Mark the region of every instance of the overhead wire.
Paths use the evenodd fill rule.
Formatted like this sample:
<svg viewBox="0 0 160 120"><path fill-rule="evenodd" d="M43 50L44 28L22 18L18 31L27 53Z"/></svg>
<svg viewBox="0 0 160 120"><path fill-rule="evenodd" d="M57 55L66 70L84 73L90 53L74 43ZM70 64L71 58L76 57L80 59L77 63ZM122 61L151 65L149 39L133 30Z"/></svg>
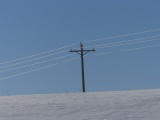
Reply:
<svg viewBox="0 0 160 120"><path fill-rule="evenodd" d="M36 54L24 57L12 60L5 62L1 62L0 64L5 64L17 61L29 58L33 57L44 54L48 53L59 50L70 47L74 45L80 44L78 43L73 43L75 44L66 45L68 46L59 47L59 48L47 51Z"/></svg>
<svg viewBox="0 0 160 120"><path fill-rule="evenodd" d="M110 37L103 38L99 39L90 40L84 41L82 42L85 43L94 42L104 40L118 38L125 37L135 35L146 33L150 32L159 31L160 29L154 29L152 30L151 30L140 32L133 33L121 35Z"/></svg>
<svg viewBox="0 0 160 120"><path fill-rule="evenodd" d="M29 65L21 66L21 67L16 67L17 68L7 69L7 70L0 71L0 73L7 72L7 71L16 70L17 69L25 68L25 67L33 66L33 65L41 64L41 63L49 62L49 61L58 60L59 59L74 55L76 53L70 54L70 55L64 55L65 56L58 57L53 59L49 59L50 60L42 61L42 62L38 62L33 64L29 64ZM113 47L113 46L128 45L128 44L137 44L137 43L150 42L150 41L154 41L154 40L160 40L160 38L159 39L147 40L146 41L138 41L138 42L133 42L133 43L125 43L125 44L112 45L112 46L103 46L103 47L100 47L100 48L104 48L104 47ZM111 52L108 52L104 54L110 54ZM98 47L99 48L99 47ZM102 54L103 54L103 53Z"/></svg>
<svg viewBox="0 0 160 120"><path fill-rule="evenodd" d="M59 50L70 47L74 45L80 44L78 43L73 43L75 44L71 44L66 46L51 50L44 52L43 52L29 56L16 59L5 62L0 63L1 65L4 64L5 64L17 61L22 60L33 57L44 54ZM116 36L104 38L98 39L93 40L83 41L85 43L99 41L108 39L112 39L116 38L125 37L133 35L136 35L150 32L159 31L160 29L155 29L151 30L140 32L128 34ZM46 66L40 68L25 72L10 76L2 78L0 78L0 80L6 79L14 77L25 74L29 73L43 69L54 66L54 65L58 65L58 64L66 62L79 58L80 57L76 57L76 58L66 60L61 62ZM29 62L43 58L51 56L57 54L62 53L67 51L69 50L64 50L66 51L63 51L52 54L41 57L39 57L34 59L28 60L21 62L5 66L1 67L0 68L4 68L20 64L27 62ZM143 47L130 49L125 50L121 50L121 52L124 52L134 50L143 49L147 48L156 47L160 46L160 44L158 45L147 46ZM21 68L33 65L39 64L45 62L50 61L51 60L48 60L44 61L28 65L15 68L12 69L12 70ZM109 52L105 53L94 54L91 56L99 55L110 54L114 52ZM158 36L154 36L145 38L139 38L142 39L146 39L160 36L159 34ZM123 41L120 43L124 42L131 42L131 40L129 41L129 40L127 41ZM114 42L116 43L110 43L112 44L116 44L119 42ZM94 46L96 47L97 46L98 48L98 45ZM103 45L104 47L104 44L100 44ZM62 56L60 57L65 57L63 56ZM136 40L135 38L134 40ZM11 70L10 68L9 70ZM5 69L4 71L6 71ZM3 72L2 70L1 72Z"/></svg>
<svg viewBox="0 0 160 120"><path fill-rule="evenodd" d="M51 67L52 67L61 63L63 63L71 61L79 58L80 57L76 57L74 58L65 60L61 62L58 62L54 64L46 66L36 69L28 71L21 73L13 75L6 77L0 78L0 80L8 79L11 78L19 76L30 73L44 69Z"/></svg>
<svg viewBox="0 0 160 120"><path fill-rule="evenodd" d="M12 64L0 67L1 68L5 68L17 65L22 64L24 63L33 61L44 58L55 55L66 52L69 50L65 50L63 51L51 54L44 56L36 58L29 60L27 60L25 61Z"/></svg>
<svg viewBox="0 0 160 120"><path fill-rule="evenodd" d="M132 42L140 40L147 39L151 38L160 37L160 35L156 35L156 36L147 37L135 39L127 40L118 42L114 42L110 43L97 45L89 46L83 47L86 48L97 47L107 45L112 45L121 43Z"/></svg>
<svg viewBox="0 0 160 120"><path fill-rule="evenodd" d="M109 45L96 47L94 48L100 48L100 49L108 47L115 47L116 45L116 47L120 46L129 45L142 43L151 42L160 40L160 38L156 39L154 39L143 41L134 42L130 43L125 43L113 45Z"/></svg>
<svg viewBox="0 0 160 120"><path fill-rule="evenodd" d="M70 47L76 45L80 43L77 43L79 42L75 43L65 46L61 47L51 50L43 52L36 54L35 54L28 56L16 59L5 62L1 62L0 64L3 65L1 64L5 64L17 61L26 59L40 55L41 55L55 51ZM133 35L141 34L150 32L159 31L160 29L153 29L151 30L140 32L127 34L116 36L104 38L97 39L91 40L82 41L85 43L98 41L107 39L111 39L116 38L125 37Z"/></svg>
<svg viewBox="0 0 160 120"><path fill-rule="evenodd" d="M148 46L140 47L128 49L120 50L116 52L105 52L107 53L103 52L105 53L100 53L89 55L86 56L91 56L104 55L115 53L120 52L124 52L137 50L151 48L156 47L160 47L160 44L156 44L158 45L154 45Z"/></svg>
<svg viewBox="0 0 160 120"><path fill-rule="evenodd" d="M29 73L43 69L57 65L61 63L67 62L78 58L80 57L76 57L71 59L65 60L61 62L46 66L40 68L25 72L21 73L6 77L2 78L0 78L0 80L2 80L14 77ZM123 50L118 51L120 52L125 52L134 50L143 49L154 47L156 47L160 46L160 44L156 45L148 46L143 47L135 48ZM113 52L108 52L106 53L93 54L89 56L92 56L101 55L115 53Z"/></svg>
<svg viewBox="0 0 160 120"><path fill-rule="evenodd" d="M51 61L57 60L63 58L71 56L73 56L75 53L67 55L66 55L52 59L46 60L47 61L38 62L36 63L23 66L14 68L1 71L0 72L1 73L13 70L15 70L28 67L31 66L37 65L43 63L45 63Z"/></svg>
<svg viewBox="0 0 160 120"><path fill-rule="evenodd" d="M80 57L76 57L71 59L70 59L62 61L62 62L57 63L43 67L33 70L29 71L14 75L2 78L0 78L0 80L7 79L13 77L14 77L25 74L36 71L50 67L51 67L58 64L66 62L79 58ZM159 47L160 45L160 44L156 45L141 47L135 48L123 50L117 51L120 52L125 52L130 51L143 49L155 47ZM108 52L106 53L101 53L89 55L86 56L93 56L102 55L114 53L116 52ZM64 57L66 56L61 56Z"/></svg>
<svg viewBox="0 0 160 120"><path fill-rule="evenodd" d="M156 45L148 46L138 48L134 48L125 50L121 50L121 52L125 52L130 51L143 49L149 48L158 47L160 46L160 44Z"/></svg>
<svg viewBox="0 0 160 120"><path fill-rule="evenodd" d="M143 41L134 42L135 41L145 39L151 38L160 37L160 35L156 35L158 36L154 36L142 38L130 40L118 42L111 43L98 45L83 47L86 48L92 47L99 48L104 48L109 47L120 46L124 45L133 44L141 43L155 41L160 39L160 38L158 39L154 39ZM51 54L37 58L31 59L32 60L28 60L21 62L16 63L9 65L0 67L1 69L4 68L5 68L21 64L28 62L34 61L40 59L44 58L58 54L65 52L68 52L68 50L65 50L63 51ZM124 43L126 44L117 44L119 43ZM131 42L133 43L126 43L127 42Z"/></svg>
<svg viewBox="0 0 160 120"><path fill-rule="evenodd" d="M43 69L51 67L59 64L62 63L68 62L79 58L80 57L76 57L74 58L65 60L61 62L46 66L36 69L21 73L13 75L6 77L0 78L0 80L2 80L11 78L19 76L25 74L37 71ZM159 47L160 45L160 44L156 45L148 46L143 47L135 48L123 50L118 51L120 52L124 52L136 50L150 48L155 47ZM101 53L97 54L87 55L88 56L93 56L102 55L114 53L116 52L108 52L106 53Z"/></svg>

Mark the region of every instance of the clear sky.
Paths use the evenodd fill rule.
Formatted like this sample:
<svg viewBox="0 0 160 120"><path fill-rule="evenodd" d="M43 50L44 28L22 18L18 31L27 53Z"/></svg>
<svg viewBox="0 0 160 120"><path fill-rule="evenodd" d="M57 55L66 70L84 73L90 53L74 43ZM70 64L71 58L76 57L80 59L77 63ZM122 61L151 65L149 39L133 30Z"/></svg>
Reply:
<svg viewBox="0 0 160 120"><path fill-rule="evenodd" d="M53 59L72 54L68 52L70 49L79 47L79 43L82 42L85 47L119 42L160 35L160 30L111 39L100 40L89 42L83 42L83 41L86 41L140 32L158 29L160 28L160 18L159 14L160 8L160 0L87 0L0 0L0 71L0 95L32 94L64 93L71 92L81 92L81 73L80 58L75 60L62 63L62 61L74 58L80 56L77 54L52 61ZM103 91L128 90L143 89L151 89L160 88L160 57L159 53L160 47L158 46L142 49L136 49L131 51L121 52L125 50L150 46L159 45L160 43L159 37L156 37L156 40L152 38L138 40L132 44L121 45L99 48L94 47L96 52L91 52L86 55L90 55L110 52L114 52L107 55L99 55L85 58L85 69L86 91L90 92ZM78 43L78 44L62 49L16 61L11 60L22 58L52 50L73 44L74 43ZM32 71L33 70L41 68L57 63L57 62L61 64L36 71ZM33 72L26 74L21 74L29 71ZM49 61L38 64L43 61ZM68 51L61 53L61 52L66 50ZM46 55L48 57L41 58ZM12 62L4 63L8 61L12 61ZM53 55L53 54L58 53L60 54ZM7 79L2 78L11 77ZM31 64L37 64L32 66Z"/></svg>

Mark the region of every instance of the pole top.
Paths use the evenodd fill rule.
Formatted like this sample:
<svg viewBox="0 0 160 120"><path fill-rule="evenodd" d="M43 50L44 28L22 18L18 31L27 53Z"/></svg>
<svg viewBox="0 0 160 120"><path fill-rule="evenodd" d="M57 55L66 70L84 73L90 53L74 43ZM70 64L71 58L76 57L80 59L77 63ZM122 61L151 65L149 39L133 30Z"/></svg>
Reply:
<svg viewBox="0 0 160 120"><path fill-rule="evenodd" d="M80 42L80 46L82 49L83 45L82 42Z"/></svg>

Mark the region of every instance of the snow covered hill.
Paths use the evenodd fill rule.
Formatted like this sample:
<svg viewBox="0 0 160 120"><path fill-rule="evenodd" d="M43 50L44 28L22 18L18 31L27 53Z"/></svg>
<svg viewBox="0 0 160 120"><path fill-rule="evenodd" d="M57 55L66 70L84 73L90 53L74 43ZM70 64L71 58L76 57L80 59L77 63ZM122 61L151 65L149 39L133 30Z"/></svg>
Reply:
<svg viewBox="0 0 160 120"><path fill-rule="evenodd" d="M0 97L0 120L160 120L160 90L143 90L139 91L138 90L134 91L130 91L112 92L87 93L83 94L84 93L64 94L34 95L12 96L4 96Z"/></svg>

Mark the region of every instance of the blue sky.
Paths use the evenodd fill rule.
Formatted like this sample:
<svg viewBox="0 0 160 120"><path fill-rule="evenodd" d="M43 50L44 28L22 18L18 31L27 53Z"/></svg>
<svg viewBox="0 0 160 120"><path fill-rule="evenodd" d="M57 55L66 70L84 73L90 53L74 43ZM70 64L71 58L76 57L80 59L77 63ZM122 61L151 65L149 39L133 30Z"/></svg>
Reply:
<svg viewBox="0 0 160 120"><path fill-rule="evenodd" d="M63 49L25 59L4 64L1 64L8 61L17 59L55 49L75 43L79 43L83 41L93 40L97 39L146 31L160 28L159 6L160 2L159 0L133 0L135 1L123 0L120 1L114 0L39 0L0 0L0 53L1 57L0 62L1 66L0 71L12 69L60 57L72 54L68 52L70 49L79 47L79 44ZM145 47L146 46L151 46L160 44L160 40L152 41L143 43L120 46L101 48L95 48L96 52L92 53L88 53L88 55L112 52L112 54L89 57L85 57L85 69L86 91L90 92L103 91L128 90L143 89L151 89L160 88L160 65L159 60L160 58L159 53L160 47L155 47L124 52L119 52L122 50ZM60 63L62 61L74 58L80 56L76 53L75 55L68 57L31 66L23 68L0 73L0 79L30 71L60 62L58 65L37 71L6 79L0 80L0 95L32 94L64 93L71 92L81 92L81 72L80 59L73 60L65 63ZM112 39L105 39L100 41L84 43L84 46L93 46L142 38L160 35L160 30L150 32ZM63 51L68 50L67 52L31 61L16 65L14 64ZM6 67L8 65L12 65L14 66Z"/></svg>

